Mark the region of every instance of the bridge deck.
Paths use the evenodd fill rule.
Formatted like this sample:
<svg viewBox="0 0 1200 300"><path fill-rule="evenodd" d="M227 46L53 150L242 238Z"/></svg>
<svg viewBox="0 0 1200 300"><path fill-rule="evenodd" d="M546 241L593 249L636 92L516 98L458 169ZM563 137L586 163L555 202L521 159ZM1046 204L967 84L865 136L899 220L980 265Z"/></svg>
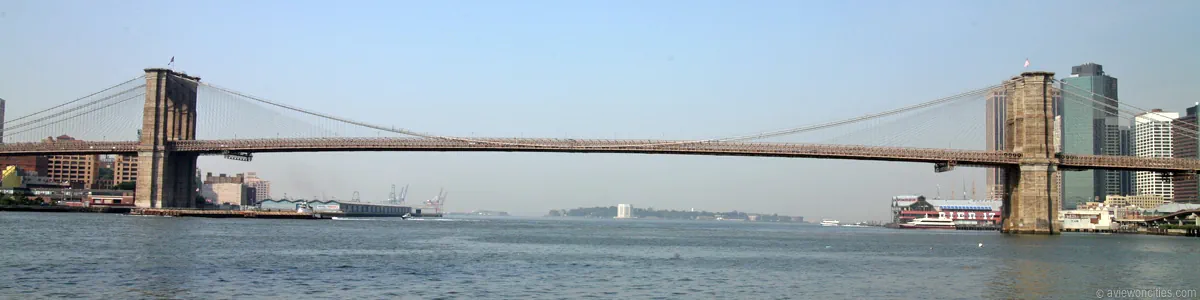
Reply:
<svg viewBox="0 0 1200 300"><path fill-rule="evenodd" d="M218 154L226 152L250 152L255 153L288 152L391 151L456 151L618 153L735 156L785 157L893 161L936 163L953 162L958 165L1003 167L1019 165L1021 156L1013 152L917 148L782 143L698 142L660 140L531 139L497 138L461 138L439 139L417 138L302 138L298 139L259 139L172 141L167 144L168 150L209 154ZM1200 172L1200 160L1088 155L1060 155L1060 163L1063 168L1092 169L1110 169L1167 172ZM0 144L0 156L94 154L135 154L141 148L137 142L80 142L22 143Z"/></svg>
<svg viewBox="0 0 1200 300"><path fill-rule="evenodd" d="M178 141L173 144L174 150L187 152L218 153L224 151L269 152L356 151L482 151L517 152L615 153L668 154L734 156L793 157L922 162L944 162L952 160L961 165L984 165L995 166L1016 164L1020 157L1014 153L983 151L829 145L778 143L733 143L721 142L691 143L680 141L648 140L593 140L571 139L486 139L450 140L415 138L323 138L319 139L276 139L208 141Z"/></svg>

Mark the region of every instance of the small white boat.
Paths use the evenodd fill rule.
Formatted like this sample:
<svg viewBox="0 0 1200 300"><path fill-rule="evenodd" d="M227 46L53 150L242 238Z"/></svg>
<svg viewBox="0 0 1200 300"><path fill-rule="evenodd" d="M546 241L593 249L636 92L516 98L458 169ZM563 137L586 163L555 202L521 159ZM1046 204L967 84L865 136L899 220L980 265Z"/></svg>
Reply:
<svg viewBox="0 0 1200 300"><path fill-rule="evenodd" d="M839 226L840 224L841 223L837 220L829 219L822 219L821 223L821 226Z"/></svg>
<svg viewBox="0 0 1200 300"><path fill-rule="evenodd" d="M956 229L955 225L952 219L946 218L918 218L909 223L901 224L898 226L903 229Z"/></svg>
<svg viewBox="0 0 1200 300"><path fill-rule="evenodd" d="M312 207L307 204L307 203L303 203L299 205L298 204L297 213L313 213Z"/></svg>

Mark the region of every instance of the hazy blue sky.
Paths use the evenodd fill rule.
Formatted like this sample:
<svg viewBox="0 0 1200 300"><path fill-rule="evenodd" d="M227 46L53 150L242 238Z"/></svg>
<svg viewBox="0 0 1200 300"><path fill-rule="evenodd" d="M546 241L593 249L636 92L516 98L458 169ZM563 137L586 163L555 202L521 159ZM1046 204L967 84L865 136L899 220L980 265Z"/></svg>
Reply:
<svg viewBox="0 0 1200 300"><path fill-rule="evenodd" d="M1067 75L1072 65L1095 61L1120 80L1120 99L1141 106L1178 110L1200 99L1196 87L1200 80L1200 1L325 1L0 1L0 97L7 99L11 117L82 96L140 74L143 67L164 66L173 55L177 68L207 81L285 103L360 120L447 135L631 138L696 138L745 133L840 119L915 103L990 85L1019 73L1027 57L1034 68ZM202 170L229 173L255 171L275 182L274 195L308 196L322 193L345 199L358 190L365 200L385 199L390 184L412 184L411 199L432 197L440 186L448 189L451 210L494 209L539 216L549 209L631 203L638 207L755 211L850 220L887 218L891 195L918 193L933 195L937 183L948 189L976 179L982 194L982 169L966 169L933 175L931 165L848 161L670 156L503 153L390 153L262 154L251 163L202 158Z"/></svg>

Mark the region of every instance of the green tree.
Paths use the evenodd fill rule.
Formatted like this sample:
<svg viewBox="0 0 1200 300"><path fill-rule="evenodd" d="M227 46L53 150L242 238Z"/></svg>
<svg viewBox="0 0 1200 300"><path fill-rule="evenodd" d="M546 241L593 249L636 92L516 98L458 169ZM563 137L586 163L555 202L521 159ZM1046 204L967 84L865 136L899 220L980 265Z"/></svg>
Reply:
<svg viewBox="0 0 1200 300"><path fill-rule="evenodd" d="M131 181L126 181L118 184L113 187L113 189L120 190L131 190L131 191L136 189L136 183Z"/></svg>
<svg viewBox="0 0 1200 300"><path fill-rule="evenodd" d="M98 171L98 175L100 180L113 180L114 178L114 171L110 168L100 168Z"/></svg>

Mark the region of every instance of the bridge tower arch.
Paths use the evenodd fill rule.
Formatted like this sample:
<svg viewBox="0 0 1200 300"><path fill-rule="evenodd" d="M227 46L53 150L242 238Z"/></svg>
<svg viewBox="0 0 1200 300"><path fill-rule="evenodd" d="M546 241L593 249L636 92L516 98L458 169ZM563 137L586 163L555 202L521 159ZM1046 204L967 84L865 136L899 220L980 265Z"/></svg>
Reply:
<svg viewBox="0 0 1200 300"><path fill-rule="evenodd" d="M1005 133L1006 150L1022 154L1018 166L1009 168L1005 173L1006 183L1002 211L1002 231L1006 233L1037 234L1058 234L1061 229L1057 219L1061 201L1058 186L1055 182L1059 164L1053 139L1054 113L1053 109L1052 84L1054 72L1026 72L1004 83L1004 88L1008 95L1006 108Z"/></svg>
<svg viewBox="0 0 1200 300"><path fill-rule="evenodd" d="M145 69L146 88L142 127L138 150L138 170L135 193L135 206L146 208L194 208L198 188L194 179L198 154L192 153L173 152L166 147L168 141L187 140L195 140L197 92L200 78L161 68Z"/></svg>

